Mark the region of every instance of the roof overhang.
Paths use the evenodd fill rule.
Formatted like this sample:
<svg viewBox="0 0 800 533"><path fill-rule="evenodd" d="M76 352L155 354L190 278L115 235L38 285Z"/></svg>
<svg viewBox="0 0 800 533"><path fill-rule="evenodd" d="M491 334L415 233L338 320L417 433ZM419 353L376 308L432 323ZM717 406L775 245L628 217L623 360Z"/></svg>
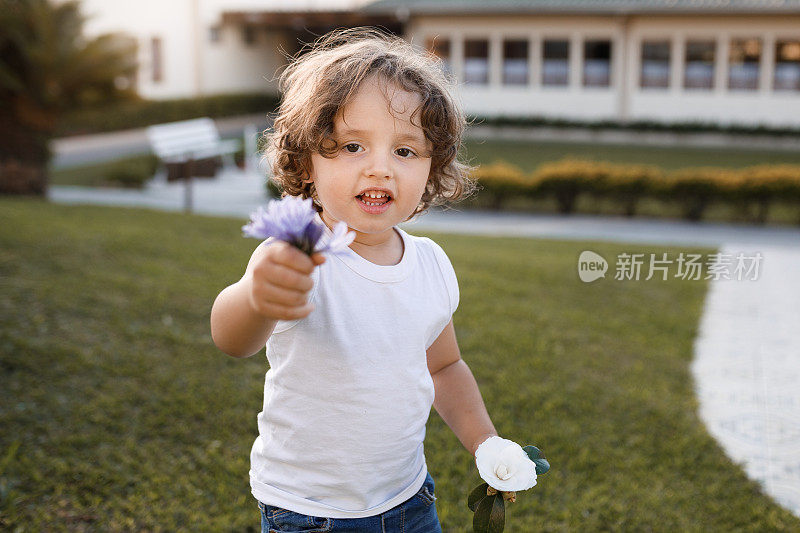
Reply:
<svg viewBox="0 0 800 533"><path fill-rule="evenodd" d="M699 14L720 16L737 15L781 15L785 14L800 15L800 0L590 0L379 0L361 7L361 13L383 14L396 17L431 16L544 15L674 15Z"/></svg>
<svg viewBox="0 0 800 533"><path fill-rule="evenodd" d="M395 25L401 22L394 13L370 13L359 11L341 11L337 10L321 11L227 11L222 14L222 24L251 25L276 29L288 29L299 30L310 27L319 27L342 26L350 27L361 26L386 26Z"/></svg>

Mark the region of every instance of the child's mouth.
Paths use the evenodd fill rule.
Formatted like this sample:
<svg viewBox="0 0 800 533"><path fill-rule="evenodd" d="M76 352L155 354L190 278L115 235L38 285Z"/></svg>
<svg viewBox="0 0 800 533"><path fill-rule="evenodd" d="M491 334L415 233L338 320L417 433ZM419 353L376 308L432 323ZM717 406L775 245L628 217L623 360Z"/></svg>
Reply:
<svg viewBox="0 0 800 533"><path fill-rule="evenodd" d="M375 198L372 197L367 194L357 195L358 202L363 211L369 214L380 214L386 211L393 200L388 194L384 194L379 197Z"/></svg>
<svg viewBox="0 0 800 533"><path fill-rule="evenodd" d="M375 198L370 197L365 194L363 194L356 197L363 203L368 206L374 206L383 205L391 201L391 197L387 195L381 197Z"/></svg>

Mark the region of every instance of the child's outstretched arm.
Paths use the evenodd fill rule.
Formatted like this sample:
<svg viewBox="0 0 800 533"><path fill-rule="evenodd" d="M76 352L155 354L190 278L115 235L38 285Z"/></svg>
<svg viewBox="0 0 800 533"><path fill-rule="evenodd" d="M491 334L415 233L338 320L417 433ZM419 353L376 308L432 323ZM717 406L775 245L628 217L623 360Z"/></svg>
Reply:
<svg viewBox="0 0 800 533"><path fill-rule="evenodd" d="M313 304L307 302L308 293L314 285L311 276L314 267L326 261L322 254L307 255L288 243L280 241L269 244L262 243L253 253L243 276L239 281L221 291L214 302L211 313L211 331L214 342L219 349L233 357L248 357L259 351L265 344L278 320L293 320L306 317L313 309Z"/></svg>
<svg viewBox="0 0 800 533"><path fill-rule="evenodd" d="M427 351L428 368L433 379L435 390L434 408L459 439L465 448L474 455L477 448L484 440L497 434L486 409L476 382L468 366L461 358L452 319Z"/></svg>

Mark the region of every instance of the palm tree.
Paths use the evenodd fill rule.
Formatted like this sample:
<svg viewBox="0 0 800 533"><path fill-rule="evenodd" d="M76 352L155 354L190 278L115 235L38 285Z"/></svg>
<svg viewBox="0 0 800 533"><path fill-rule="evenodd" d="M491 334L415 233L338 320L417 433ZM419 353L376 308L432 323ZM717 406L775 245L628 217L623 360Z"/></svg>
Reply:
<svg viewBox="0 0 800 533"><path fill-rule="evenodd" d="M47 184L47 166L50 156L48 144L53 135L59 118L65 110L88 104L111 100L124 92L119 86L121 81L132 79L136 70L135 45L130 39L118 34L107 34L88 41L82 34L84 20L77 1L39 0L1 0L0 13L0 193L33 194L44 195Z"/></svg>

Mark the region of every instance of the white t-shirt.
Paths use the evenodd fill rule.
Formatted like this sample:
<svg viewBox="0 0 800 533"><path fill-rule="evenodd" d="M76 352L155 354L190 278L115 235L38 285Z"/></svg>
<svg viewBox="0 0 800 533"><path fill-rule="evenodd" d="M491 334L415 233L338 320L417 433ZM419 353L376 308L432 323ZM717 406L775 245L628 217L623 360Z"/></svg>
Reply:
<svg viewBox="0 0 800 533"><path fill-rule="evenodd" d="M305 319L278 322L265 347L270 368L266 374L263 409L258 416L259 435L252 446L250 478L253 495L263 503L310 515L337 518L358 518L380 514L410 498L422 487L427 471L423 448L425 427L434 398L434 385L427 367L426 351L449 322L458 304L459 294L456 275L444 251L429 238L413 236L395 227L403 240L404 252L400 263L389 266L375 265L348 248L345 255L331 256L311 274L314 284L309 299L316 307Z"/></svg>

